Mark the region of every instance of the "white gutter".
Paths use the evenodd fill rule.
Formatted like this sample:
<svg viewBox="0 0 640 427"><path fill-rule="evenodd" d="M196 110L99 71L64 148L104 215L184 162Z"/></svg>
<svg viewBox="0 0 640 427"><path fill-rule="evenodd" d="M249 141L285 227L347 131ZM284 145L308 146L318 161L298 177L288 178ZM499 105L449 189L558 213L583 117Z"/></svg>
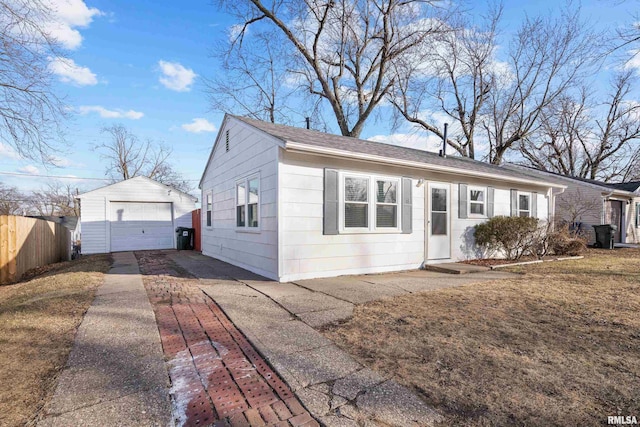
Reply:
<svg viewBox="0 0 640 427"><path fill-rule="evenodd" d="M295 152L310 153L331 157L342 157L362 160L366 161L414 168L467 176L487 178L502 181L506 181L524 184L557 188L564 190L567 186L560 184L538 181L537 182L532 179L508 177L501 175L484 172L471 171L443 166L405 160L395 159L377 155L358 153L330 148L314 146L298 143L291 141L286 141L286 147L287 151Z"/></svg>

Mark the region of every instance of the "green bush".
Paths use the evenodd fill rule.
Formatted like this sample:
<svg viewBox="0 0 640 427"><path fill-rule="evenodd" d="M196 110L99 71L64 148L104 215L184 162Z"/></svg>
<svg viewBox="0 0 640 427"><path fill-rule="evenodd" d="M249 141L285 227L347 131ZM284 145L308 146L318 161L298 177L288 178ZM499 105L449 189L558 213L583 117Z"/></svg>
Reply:
<svg viewBox="0 0 640 427"><path fill-rule="evenodd" d="M476 244L482 247L488 252L502 252L508 259L517 260L527 253L531 253L536 242L535 236L538 230L538 219L529 217L518 217L496 216L481 224L474 226L474 236Z"/></svg>

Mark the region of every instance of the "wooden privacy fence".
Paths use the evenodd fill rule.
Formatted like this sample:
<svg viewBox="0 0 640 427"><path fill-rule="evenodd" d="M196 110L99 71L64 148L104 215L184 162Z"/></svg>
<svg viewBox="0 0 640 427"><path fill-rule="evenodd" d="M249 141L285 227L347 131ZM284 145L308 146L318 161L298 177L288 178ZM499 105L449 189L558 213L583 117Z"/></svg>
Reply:
<svg viewBox="0 0 640 427"><path fill-rule="evenodd" d="M60 224L38 219L16 216L0 215L0 285L11 283L19 280L25 272L34 268L61 261L68 260L70 256L70 231Z"/></svg>
<svg viewBox="0 0 640 427"><path fill-rule="evenodd" d="M201 245L201 209L197 209L192 212L192 226L194 229L194 250L202 252Z"/></svg>

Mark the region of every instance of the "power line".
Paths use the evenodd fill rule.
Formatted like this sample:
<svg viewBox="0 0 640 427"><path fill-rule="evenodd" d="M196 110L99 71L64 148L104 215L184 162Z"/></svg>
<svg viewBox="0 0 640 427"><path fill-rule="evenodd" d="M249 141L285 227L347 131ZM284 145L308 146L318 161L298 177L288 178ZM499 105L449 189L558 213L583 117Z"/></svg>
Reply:
<svg viewBox="0 0 640 427"><path fill-rule="evenodd" d="M49 175L33 174L13 172L6 172L0 171L0 175L21 176L33 177L54 178L62 179L81 180L87 180L108 181L112 180L109 178L101 178L85 177L69 176ZM182 181L188 181L199 182L201 179L182 179Z"/></svg>

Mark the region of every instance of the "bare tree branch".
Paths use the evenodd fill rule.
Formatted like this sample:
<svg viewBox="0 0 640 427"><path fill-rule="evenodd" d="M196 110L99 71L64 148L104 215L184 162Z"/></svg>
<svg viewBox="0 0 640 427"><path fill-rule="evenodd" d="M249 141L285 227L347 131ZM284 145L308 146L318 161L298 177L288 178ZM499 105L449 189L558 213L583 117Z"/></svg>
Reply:
<svg viewBox="0 0 640 427"><path fill-rule="evenodd" d="M62 139L61 124L68 114L63 101L53 89L53 80L49 66L51 58L63 58L63 54L57 42L45 29L45 22L51 19L52 11L48 3L40 0L0 0L0 65L0 133L0 141L9 144L23 157L46 163L51 161L51 153L56 145L56 139Z"/></svg>
<svg viewBox="0 0 640 427"><path fill-rule="evenodd" d="M578 96L564 95L541 109L540 126L534 133L520 141L519 147L526 161L531 165L539 169L555 172L570 176L608 181L623 179L628 180L640 177L637 162L640 151L632 142L640 140L640 105L631 99L631 90L636 80L631 69L614 76L611 85L611 91L603 101L597 103L588 88L583 88Z"/></svg>
<svg viewBox="0 0 640 427"><path fill-rule="evenodd" d="M192 185L177 172L169 162L172 151L165 145L149 140L141 142L138 137L121 124L117 124L102 129L102 133L108 134L111 138L108 142L98 144L95 148L101 151L101 157L108 162L106 173L114 182L125 180L139 176L145 176L185 192L192 190Z"/></svg>
<svg viewBox="0 0 640 427"><path fill-rule="evenodd" d="M296 68L293 73L300 76L308 94L319 97L328 103L342 134L348 136L358 137L370 115L389 92L393 82L392 68L394 63L409 54L426 41L427 37L442 30L442 22L433 16L435 9L432 2L417 0L344 0L323 2L311 0L300 1L296 0L252 0L232 1L220 0L221 4L242 22L239 27L241 34L248 30L249 24L257 20L270 22L271 26L283 35L295 52Z"/></svg>

